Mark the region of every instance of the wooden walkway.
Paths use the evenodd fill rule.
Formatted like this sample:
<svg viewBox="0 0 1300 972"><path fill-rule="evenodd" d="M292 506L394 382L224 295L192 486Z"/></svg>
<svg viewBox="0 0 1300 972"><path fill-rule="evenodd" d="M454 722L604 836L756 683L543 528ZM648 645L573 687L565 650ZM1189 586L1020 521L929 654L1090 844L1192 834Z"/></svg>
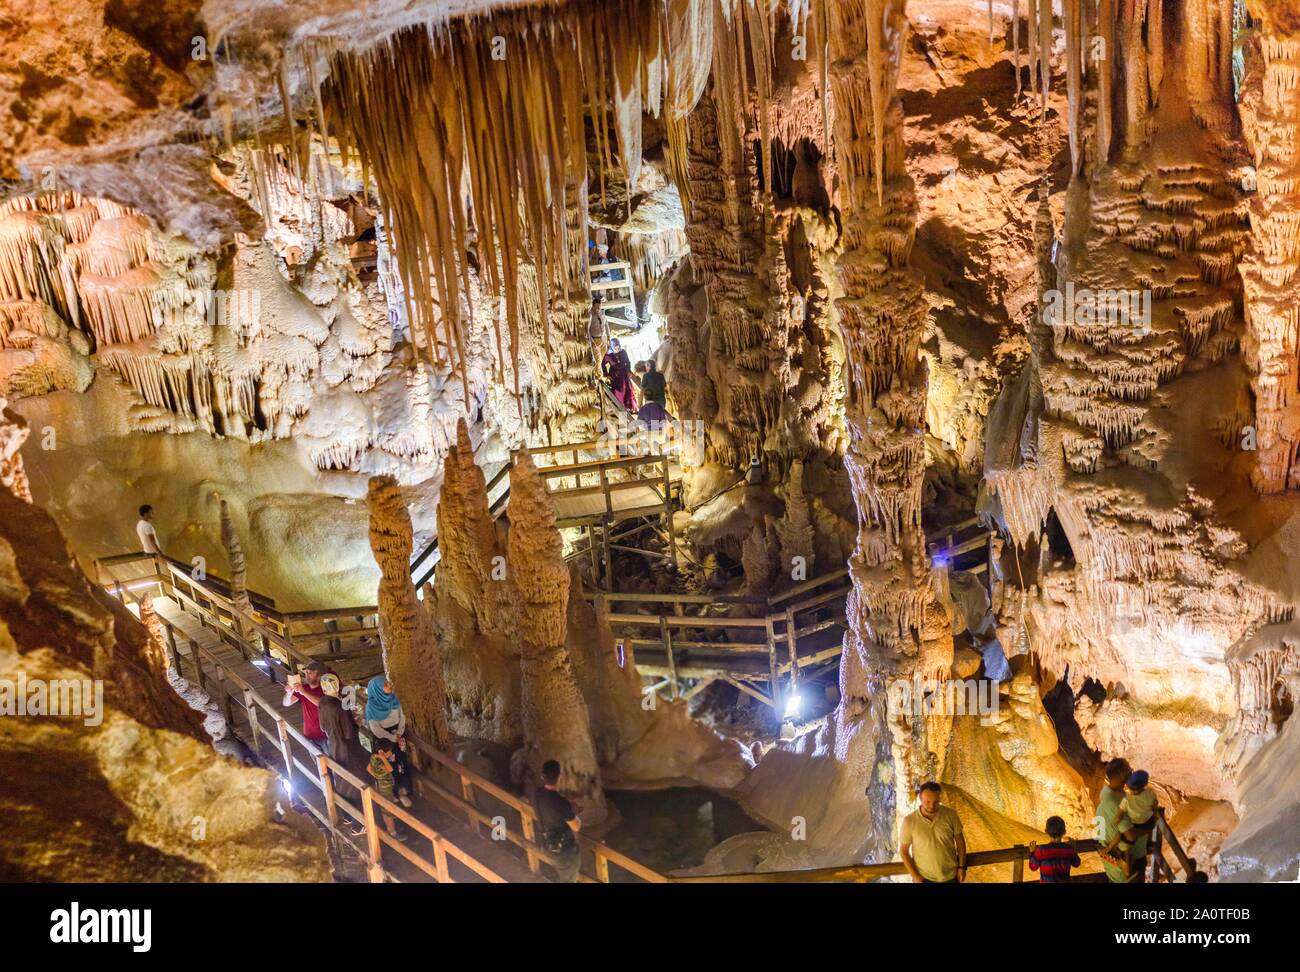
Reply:
<svg viewBox="0 0 1300 972"><path fill-rule="evenodd" d="M295 628L355 618L358 608L290 614L242 610L213 583L199 582L173 562L143 554L130 554L96 561L99 582L138 614L143 597L150 596L165 627L169 665L210 697L240 740L280 776L298 807L312 815L327 833L341 857L362 861L370 881L505 882L547 881L556 857L536 843L537 815L529 802L478 774L408 731L408 755L414 775L415 805L409 810L381 796L363 778L320 753L302 734L300 707L282 707L284 679L317 657L328 661L354 693L358 706L364 706L364 677L374 673L378 647L335 652L346 637L364 642L376 629L364 626L323 632L340 637L312 639L312 645L326 649L314 655L301 650ZM594 839L579 835L583 866L580 881L609 883L614 878L662 883L667 878ZM407 844L390 836L379 821L384 814L394 817L410 832ZM349 834L349 824L364 831L360 838ZM353 788L341 793L340 781Z"/></svg>
<svg viewBox="0 0 1300 972"><path fill-rule="evenodd" d="M173 562L141 553L96 560L97 580L136 614L147 596L164 625L169 666L212 699L236 737L282 778L287 803L312 815L328 835L341 861L356 860L372 883L417 881L493 883L546 881L555 857L535 842L537 816L530 804L411 734L409 755L414 773L415 804L409 811L379 795L364 779L320 753L302 734L300 706L283 707L283 678L314 659L294 642L306 638L354 690L375 664L374 649L338 650L347 638L365 644L374 630L360 608L282 614L269 608L244 612L227 593L231 587L217 578L200 583ZM740 883L863 882L906 873L901 862L792 871L668 878L601 843L580 834L583 882L609 883L616 878L654 883ZM1198 867L1187 857L1161 811L1150 849L1151 882L1176 880L1165 851L1173 855L1186 882ZM770 600L778 602L826 588L784 609L792 631L796 612L832 603L843 594L832 582L846 580L844 571L807 582ZM970 867L1011 863L1011 881L1023 881L1027 846L969 853ZM384 813L399 820L410 836L407 844L392 838L379 821ZM1078 842L1081 854L1096 851L1096 842ZM309 630L323 625L326 637L312 638ZM352 622L348 630L336 627L340 619ZM793 680L802 663L789 668ZM340 793L340 782L354 789ZM362 833L350 834L349 822Z"/></svg>
<svg viewBox="0 0 1300 972"><path fill-rule="evenodd" d="M799 680L836 661L842 655L846 597L851 587L847 570L840 569L809 580L771 597L600 593L591 595L598 605L649 606L647 613L607 612L607 620L616 631L626 631L621 644L632 649L638 673L662 679L655 689L666 689L670 699L691 697L719 679L782 713L783 701L797 695ZM692 687L682 690L682 680L696 680Z"/></svg>
<svg viewBox="0 0 1300 972"><path fill-rule="evenodd" d="M632 519L655 518L662 522L670 559L676 565L677 547L672 521L676 491L682 479L682 465L671 455L644 453L647 442L610 436L602 439L528 449L552 498L559 529L574 528L583 531L586 541L584 548L592 551L594 577L600 577L603 569L607 589L612 588L613 579L610 537L618 525ZM501 464L485 481L493 520L509 513L509 471L514 459ZM418 589L431 581L440 555L436 534L411 560L411 577Z"/></svg>

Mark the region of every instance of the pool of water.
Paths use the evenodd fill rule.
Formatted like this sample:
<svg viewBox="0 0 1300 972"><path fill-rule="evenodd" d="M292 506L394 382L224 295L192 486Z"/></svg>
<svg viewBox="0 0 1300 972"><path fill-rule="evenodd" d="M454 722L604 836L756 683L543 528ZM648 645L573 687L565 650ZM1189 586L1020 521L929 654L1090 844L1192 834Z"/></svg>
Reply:
<svg viewBox="0 0 1300 972"><path fill-rule="evenodd" d="M700 865L710 849L734 835L766 829L748 817L736 802L706 789L681 787L654 791L607 791L607 799L617 808L622 818L619 824L602 839L609 846L660 872Z"/></svg>

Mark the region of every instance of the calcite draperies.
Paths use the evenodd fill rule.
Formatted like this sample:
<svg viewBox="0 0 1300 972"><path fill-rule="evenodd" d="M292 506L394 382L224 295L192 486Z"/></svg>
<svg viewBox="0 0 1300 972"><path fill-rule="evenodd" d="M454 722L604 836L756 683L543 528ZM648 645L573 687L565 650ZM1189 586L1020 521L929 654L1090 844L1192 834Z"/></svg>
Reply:
<svg viewBox="0 0 1300 972"><path fill-rule="evenodd" d="M333 59L322 99L323 129L338 137L346 155L354 147L375 178L395 243L410 314L429 358L458 368L466 384L463 316L472 262L491 293L505 295L506 338L497 332L499 359L513 361L518 394L519 323L525 317L540 320L545 349L549 350L552 295L585 289L586 227L565 225L572 176L582 174L576 191L586 192L587 151L586 116L590 112L601 173L614 165L615 148L626 179L634 181L641 162L642 113L664 117L670 149L684 146L685 118L702 91L712 54L712 24L720 11L729 12L734 0L619 0L597 4L568 4L540 21L531 13L503 13L484 19L461 19L437 28L404 30L363 54L341 53ZM530 297L519 286L522 266L535 266L538 292ZM682 155L670 166L684 189Z"/></svg>

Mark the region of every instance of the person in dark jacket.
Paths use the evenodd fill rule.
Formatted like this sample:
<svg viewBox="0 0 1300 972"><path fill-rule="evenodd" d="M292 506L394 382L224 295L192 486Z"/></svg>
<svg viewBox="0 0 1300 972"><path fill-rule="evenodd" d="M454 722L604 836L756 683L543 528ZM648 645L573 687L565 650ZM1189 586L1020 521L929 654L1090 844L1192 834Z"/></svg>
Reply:
<svg viewBox="0 0 1300 972"><path fill-rule="evenodd" d="M549 760L542 765L541 776L543 787L536 795L533 802L537 812L541 844L557 858L554 864L557 883L575 883L580 869L580 852L576 837L581 826L581 822L570 801L557 791L561 772L559 761Z"/></svg>
<svg viewBox="0 0 1300 972"><path fill-rule="evenodd" d="M350 772L356 774L360 767L359 754L352 744L356 737L353 721L349 714L343 707L341 697L341 681L336 674L331 673L321 676L320 685L323 693L318 706L319 724L327 739L321 750L331 759ZM333 778L335 791L346 799L359 794L355 787L334 773ZM364 826L354 820L352 830L354 837L364 832Z"/></svg>
<svg viewBox="0 0 1300 972"><path fill-rule="evenodd" d="M1045 829L1052 842L1039 846L1035 841L1029 844L1029 869L1041 872L1041 883L1069 883L1071 868L1081 866L1081 860L1072 842L1065 840L1066 824L1060 816L1051 816L1046 822Z"/></svg>

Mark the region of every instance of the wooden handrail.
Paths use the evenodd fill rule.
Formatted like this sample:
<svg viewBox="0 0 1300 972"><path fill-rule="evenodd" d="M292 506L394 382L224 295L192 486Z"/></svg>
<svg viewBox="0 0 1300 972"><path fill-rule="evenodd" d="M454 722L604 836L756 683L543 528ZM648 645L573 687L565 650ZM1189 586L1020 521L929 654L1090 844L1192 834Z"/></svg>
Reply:
<svg viewBox="0 0 1300 972"><path fill-rule="evenodd" d="M890 861L885 863L850 865L800 870L746 873L735 873L705 876L669 876L670 883L826 883L830 882L862 883L883 877L904 875L908 873L903 861ZM1029 850L1026 845L1016 845L1012 847L966 853L967 867L981 867L1004 863L1022 863L1028 858ZM1078 853L1090 853L1098 851L1098 841L1090 839L1073 842Z"/></svg>

